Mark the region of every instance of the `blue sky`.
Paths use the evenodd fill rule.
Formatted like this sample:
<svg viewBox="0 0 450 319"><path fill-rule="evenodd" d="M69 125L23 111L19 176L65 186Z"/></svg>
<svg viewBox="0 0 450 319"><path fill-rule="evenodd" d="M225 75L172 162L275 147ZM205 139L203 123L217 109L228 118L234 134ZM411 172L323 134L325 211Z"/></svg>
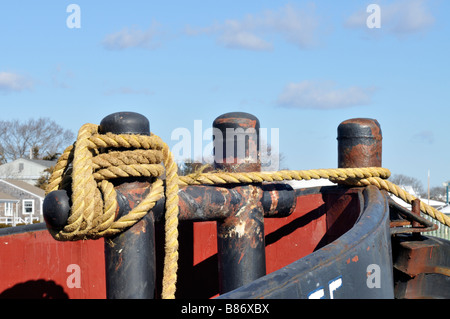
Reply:
<svg viewBox="0 0 450 319"><path fill-rule="evenodd" d="M431 186L439 186L450 178L450 109L450 62L450 2L445 0L339 1L322 0L318 1L178 1L18 1L3 2L0 6L0 103L3 119L27 119L31 117L49 117L75 133L83 123L99 123L104 116L117 111L132 111L142 113L150 119L152 131L172 146L179 141L171 140L172 130L183 127L193 131L194 120L202 120L204 131L221 114L232 111L241 111L255 114L265 128L279 128L280 150L285 156L284 166L293 169L331 168L337 166L336 128L343 120L359 117L375 118L380 122L383 132L383 166L389 168L393 174L403 174L420 179L426 188L428 169L431 174ZM366 21L370 14L366 10L368 5L375 3L381 10L381 28L368 29ZM65 11L72 2L80 7L80 28L69 28L65 22L71 13Z"/></svg>

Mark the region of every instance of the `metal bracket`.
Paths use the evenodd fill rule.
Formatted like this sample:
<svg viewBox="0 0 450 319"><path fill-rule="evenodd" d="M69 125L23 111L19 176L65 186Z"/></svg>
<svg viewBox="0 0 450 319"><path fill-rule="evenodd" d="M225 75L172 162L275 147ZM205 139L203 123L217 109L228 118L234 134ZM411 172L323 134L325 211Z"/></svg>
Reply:
<svg viewBox="0 0 450 319"><path fill-rule="evenodd" d="M424 218L420 214L420 200L416 199L413 201L411 211L403 207L398 204L393 200L389 197L390 218L391 216L390 229L391 234L410 233L416 233L427 232L432 231L438 229L438 225Z"/></svg>

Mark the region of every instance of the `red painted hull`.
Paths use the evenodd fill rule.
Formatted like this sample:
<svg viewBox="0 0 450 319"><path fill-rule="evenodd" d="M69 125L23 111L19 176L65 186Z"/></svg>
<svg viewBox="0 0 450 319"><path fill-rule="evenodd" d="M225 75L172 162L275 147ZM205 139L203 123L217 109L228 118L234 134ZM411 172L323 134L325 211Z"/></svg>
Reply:
<svg viewBox="0 0 450 319"><path fill-rule="evenodd" d="M70 242L59 242L54 240L45 228L44 230L19 233L0 237L0 298L70 298L74 299L87 298L106 298L105 279L105 264L103 250L103 240ZM77 284L76 279L72 275L77 275L70 265L76 265L80 267L79 287L72 287Z"/></svg>
<svg viewBox="0 0 450 319"><path fill-rule="evenodd" d="M4 234L0 237L0 297L31 298L106 298L105 279L104 243L102 239L72 242L59 242L54 240L47 231L42 229L22 233ZM340 236L353 226L360 212L360 208L357 191L350 189L325 195L316 193L298 197L298 204L296 209L290 216L282 218L265 218L266 263L267 273L275 271L317 250ZM218 295L216 222L185 222L180 225L180 262L177 298L210 298ZM156 237L157 261L157 289L160 292L163 247L164 243L161 227L157 227ZM78 287L74 286L75 270L67 267L78 264L80 280Z"/></svg>

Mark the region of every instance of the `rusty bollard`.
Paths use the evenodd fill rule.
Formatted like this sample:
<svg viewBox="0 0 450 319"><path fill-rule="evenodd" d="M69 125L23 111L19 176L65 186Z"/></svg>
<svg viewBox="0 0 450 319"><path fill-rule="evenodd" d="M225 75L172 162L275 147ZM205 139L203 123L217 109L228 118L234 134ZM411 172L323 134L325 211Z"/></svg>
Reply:
<svg viewBox="0 0 450 319"><path fill-rule="evenodd" d="M251 185L244 186L240 183L239 187L228 186L235 191L242 192L242 196L249 199L243 206L239 206L230 216L217 222L219 277L219 292L223 294L253 281L266 274L265 255L264 223L263 212L259 204L260 196L257 196L257 189ZM213 123L215 168L230 172L243 172L260 171L261 167L259 155L259 120L251 114L239 112L220 115Z"/></svg>
<svg viewBox="0 0 450 319"><path fill-rule="evenodd" d="M106 291L108 299L153 299L155 294L155 249L154 218L153 214L148 214L133 226L120 234L105 239L104 249L105 253ZM148 194L153 178L141 177L123 178L111 180L117 192L118 210L116 214L116 220L130 211ZM148 119L141 114L130 112L120 112L109 115L101 121L99 129L101 134L109 132L116 134L133 134L150 135L150 129ZM45 220L49 228L57 230L61 229L67 222L70 210L70 199L65 190L59 190L50 193L46 196L43 206Z"/></svg>
<svg viewBox="0 0 450 319"><path fill-rule="evenodd" d="M344 168L371 167L382 167L382 133L379 122L374 119L357 118L344 121L337 128L338 134L338 168Z"/></svg>

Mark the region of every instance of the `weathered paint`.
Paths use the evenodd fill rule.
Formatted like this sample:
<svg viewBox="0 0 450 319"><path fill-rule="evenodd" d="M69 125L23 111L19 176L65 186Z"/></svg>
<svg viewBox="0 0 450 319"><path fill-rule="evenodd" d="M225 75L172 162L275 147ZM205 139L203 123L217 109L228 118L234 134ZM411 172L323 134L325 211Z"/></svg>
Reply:
<svg viewBox="0 0 450 319"><path fill-rule="evenodd" d="M338 168L364 167L382 167L382 134L380 124L374 119L357 118L355 119L350 119L343 122L338 126Z"/></svg>
<svg viewBox="0 0 450 319"><path fill-rule="evenodd" d="M224 292L245 285L221 296L225 298L309 298L313 297L348 298L388 298L393 296L392 256L390 246L387 201L381 192L371 186L365 189L332 187L329 192L324 189L303 192L276 186L281 184L272 184L270 190L264 185L250 185L207 188L202 185L180 190L180 256L177 298L193 298L217 296L217 292ZM339 167L381 166L381 130L377 121L368 119L353 119L342 123L338 129ZM238 112L225 114L214 121L213 127L222 131L224 136L222 140L215 139L215 150L223 150L223 162L215 168L231 171L259 171L259 135L242 131L237 138L243 138L245 147L244 158L238 158L236 150L237 144L226 136L226 129L259 129L259 121L253 115ZM154 211L125 234L128 238L121 247L119 243L104 245L114 247L118 257L110 265L117 273L127 265L141 263L143 254L147 258L150 245L138 246L134 240L144 238L143 234L152 234L153 216L157 221L162 219L163 199L156 204ZM437 276L449 276L448 260L435 264L428 262L435 253L436 248L426 249L418 242L420 236L416 236L408 257L418 261L421 272L413 275L409 263L404 269L396 259L396 271L415 279L407 281L409 286L426 288L439 281ZM137 202L147 187L134 186L118 198L121 211L126 212ZM156 232L157 274L157 288L160 292L164 235L159 224ZM122 279L133 278L128 282L132 286L139 281L145 271L153 272L152 263L146 266L129 271ZM126 116L119 116L111 121L112 129L103 124L103 131L113 129L117 122L125 121ZM380 282L373 285L367 281L380 271ZM131 246L136 250L125 259L123 252ZM227 154L227 142L233 142L234 154ZM56 254L57 260L66 261L64 254ZM135 122L124 125L134 131ZM147 134L147 123L141 123L144 129L142 133ZM55 253L45 255L50 262ZM223 289L227 280L234 283ZM131 180L118 180L117 185ZM143 297L126 294L122 297ZM133 256L140 260L132 264ZM138 292L149 288L139 287ZM266 268L270 274L264 277ZM122 290L117 284L116 290Z"/></svg>
<svg viewBox="0 0 450 319"><path fill-rule="evenodd" d="M450 241L442 239L417 235L403 235L395 235L392 240L393 245L394 273L396 279L395 292L396 298L409 298L413 299L422 298L450 298Z"/></svg>
<svg viewBox="0 0 450 319"><path fill-rule="evenodd" d="M153 214L148 214L129 229L110 237L105 243L106 289L108 299L134 298L147 299L153 299L155 295L156 265L155 256L155 231ZM116 214L116 218L126 215L144 199L150 190L151 184L154 178L134 177L130 178L120 178L112 180L116 190L119 205ZM99 133L128 134L150 135L150 124L147 118L140 114L132 112L117 112L103 118L99 126Z"/></svg>
<svg viewBox="0 0 450 319"><path fill-rule="evenodd" d="M295 194L296 205L291 206L296 208L290 214L274 214L268 211L266 216L273 216L264 219L266 263L266 272L270 273L314 252L334 240L339 233L343 234L353 226L361 210L362 188L350 189L343 187L324 187L311 189L290 190L291 194ZM212 221L191 222L184 220L180 222L180 260L179 277L180 283L177 290L177 298L209 298L217 296L219 292L216 222ZM287 197L282 193L286 190L280 183L275 187L264 187L270 191L279 190L282 200L278 201L278 205L270 205L268 198L278 197L273 194L262 201L264 207L285 211L282 203ZM157 249L161 252L157 259L160 265L163 255L163 237L162 230L157 237ZM238 249L237 259L239 262L243 252ZM204 206L210 206L206 202ZM198 214L203 216L204 212Z"/></svg>
<svg viewBox="0 0 450 319"><path fill-rule="evenodd" d="M266 274L266 264L264 234L264 210L261 203L262 193L261 188L254 185L246 185L232 189L239 192L244 200L241 205L232 210L226 218L217 222L218 265L219 273L219 289L221 293L227 292L250 282ZM234 112L221 115L213 121L213 129L221 132L222 140L214 135L214 165L216 169L234 172L245 172L260 171L261 167L259 155L259 120L251 114L240 112Z"/></svg>
<svg viewBox="0 0 450 319"><path fill-rule="evenodd" d="M260 199L262 196L262 192L260 188L251 185L247 186L239 187L239 191L243 192L242 198L248 199L245 203L226 218L217 222L218 265L219 271L220 293L227 292L252 281L266 274L266 269L264 235L264 222L263 211Z"/></svg>
<svg viewBox="0 0 450 319"><path fill-rule="evenodd" d="M44 223L28 226L21 226L1 230L0 235L0 298L22 298L45 299L49 298L94 299L106 297L105 276L105 264L103 250L103 239L87 241L65 242L56 241L49 233ZM79 288L68 285L71 275L78 276L68 267L72 265L79 265L80 284Z"/></svg>
<svg viewBox="0 0 450 319"><path fill-rule="evenodd" d="M221 170L235 172L243 172L260 171L261 167L259 149L259 131L260 127L259 120L252 114L241 112L230 112L217 117L212 124L213 132L219 133L214 136L214 168Z"/></svg>
<svg viewBox="0 0 450 319"><path fill-rule="evenodd" d="M313 291L321 287L324 297L331 297L327 282L333 286L340 285L333 293L333 298L382 298L393 295L389 291L381 296L378 288L366 289L362 277L368 279L371 274L367 267L371 264L381 265L382 280L381 285L385 288L394 285L389 279L393 268L388 268L391 251L386 230L389 226L378 214L368 213L367 190L362 197L362 188L348 189L336 187L325 187L319 189L297 190L296 208L289 217L277 218L265 218L266 264L268 273L262 286L267 287L266 294L258 297L277 298L289 293L289 298L305 298ZM103 240L72 242L57 242L49 235L43 224L39 230L27 226L14 228L34 231L21 234L11 234L6 230L0 230L0 296L30 296L34 297L104 298L106 294L104 278ZM429 241L426 236L419 239L405 237L409 240L394 241L396 285L396 297L403 298L436 297L445 296L447 289L437 293L436 286L448 287L448 251L448 240ZM217 246L216 221L191 222L183 220L180 224L180 257L179 280L177 287L177 298L210 298L218 295ZM348 231L336 240L329 242L334 237L328 237L327 215L339 212L342 217L359 210L362 204L363 211L355 225L343 221L339 227L346 227ZM67 267L71 264L77 264L81 266L82 280L81 289L67 288ZM156 236L157 248L164 248L163 236L160 231ZM349 196L356 200L342 200L340 205L335 204L336 199ZM31 288L32 295L24 295L24 288ZM160 253L157 264L160 269L163 259ZM335 225L341 218L328 218ZM256 296L238 294L239 299ZM354 290L343 293L349 284ZM349 204L345 210L341 209L343 202ZM377 206L384 207L383 201L378 201ZM161 273L159 273L157 285L160 285ZM254 290L256 295L261 287L257 286ZM403 238L397 234L394 239ZM398 254L400 245L403 252ZM115 266L120 267L123 260ZM236 292L242 293L240 288Z"/></svg>
<svg viewBox="0 0 450 319"><path fill-rule="evenodd" d="M219 296L219 298L301 298L315 297L352 298L394 298L392 267L387 200L377 188L370 186L364 190L364 209L355 225L341 237L318 250L290 264L247 285L226 294ZM374 264L380 266L380 288L374 288L367 284L367 270L369 266ZM377 249L367 250L367 245ZM347 264L349 259L353 262Z"/></svg>

